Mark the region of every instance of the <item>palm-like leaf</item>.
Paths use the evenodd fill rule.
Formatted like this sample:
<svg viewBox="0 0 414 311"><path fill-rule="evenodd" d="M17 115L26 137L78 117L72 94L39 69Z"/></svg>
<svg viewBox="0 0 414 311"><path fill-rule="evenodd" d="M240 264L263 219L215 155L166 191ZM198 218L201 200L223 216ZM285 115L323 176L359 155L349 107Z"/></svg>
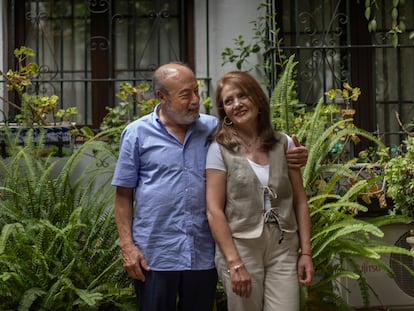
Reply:
<svg viewBox="0 0 414 311"><path fill-rule="evenodd" d="M113 217L114 190L110 184L117 154L98 136L83 145L67 158L40 157L36 146L27 140L25 148L15 144L10 157L0 160L0 178L1 182L0 195L0 310L98 310L102 307L118 310L136 309L130 301L134 299L132 288L120 261L116 228Z"/></svg>
<svg viewBox="0 0 414 311"><path fill-rule="evenodd" d="M344 278L358 279L358 283L366 304L369 305L370 288L357 262L362 259L375 263L392 276L392 270L381 259L382 254L399 253L414 256L408 250L382 242L383 231L379 228L384 224L401 223L409 223L411 219L403 216L391 215L366 219L355 217L367 211L367 207L359 203L358 198L382 177L362 178L353 168L356 159L344 157L346 149L342 149L341 154L332 156L332 150L339 144L351 144L354 136L365 137L380 148L384 147L381 141L370 133L355 126L352 119L343 119L335 114L338 110L334 104L327 105L322 98L311 111L306 114L298 104L293 91L295 63L292 56L286 66L285 71L274 91L271 102L272 116L285 119L276 123L278 129L287 133L295 133L308 150L308 160L303 172L304 185L309 197L309 204L312 222L312 232L311 236L313 259L317 277L315 282L308 288L302 288L302 310L317 310L321 308L325 310L352 310L339 294ZM348 187L345 193L336 192L337 185L344 181L348 181ZM314 300L316 294L319 298Z"/></svg>

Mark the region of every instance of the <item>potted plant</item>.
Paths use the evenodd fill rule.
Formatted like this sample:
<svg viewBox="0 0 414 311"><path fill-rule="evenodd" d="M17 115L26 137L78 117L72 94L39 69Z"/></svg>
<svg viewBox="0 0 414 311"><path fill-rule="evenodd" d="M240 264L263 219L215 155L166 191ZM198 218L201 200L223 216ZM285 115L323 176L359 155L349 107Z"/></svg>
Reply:
<svg viewBox="0 0 414 311"><path fill-rule="evenodd" d="M398 149L393 157L384 163L385 180L387 186L386 195L392 199L394 206L394 211L407 215L413 218L414 216L414 132L407 129L401 122L398 114L395 115L407 136L402 145ZM411 128L414 124L410 124Z"/></svg>
<svg viewBox="0 0 414 311"><path fill-rule="evenodd" d="M5 122L0 125L0 141L2 145L2 156L6 155L5 144L13 144L12 139L18 144L24 144L26 137L30 132L31 139L43 148L43 153L55 152L59 155L63 155L64 150L71 151L73 144L71 132L74 128L74 124L71 119L78 112L76 107L70 107L66 109L59 109L58 106L59 97L55 94L49 95L39 95L32 92L33 84L33 80L37 78L40 72L38 63L33 62L29 62L29 58L35 56L34 51L30 48L23 46L14 50L14 54L16 58L17 68L14 70L10 69L6 72L0 71L0 74L4 80L8 91L16 93L20 105L7 98L0 96L0 99L10 107L15 109L19 112L15 117L14 122Z"/></svg>
<svg viewBox="0 0 414 311"><path fill-rule="evenodd" d="M362 259L373 263L392 276L391 268L381 260L381 255L394 253L414 256L409 251L380 240L384 234L380 228L385 224L408 223L410 218L403 215L385 215L367 218L358 217L367 213L368 208L358 199L369 192L382 176L364 174L354 169L357 161L348 150L347 145L359 143L358 137L365 137L380 147L385 147L378 138L354 125L352 117L341 113L341 107L334 102L328 104L323 97L310 112L301 107L294 91L294 68L296 64L292 55L286 65L284 73L280 78L271 98L272 119L277 121L277 128L284 132L297 135L300 141L307 146L309 155L307 164L302 173L312 219L312 252L316 278L311 286L301 288L301 310L354 310L339 292L346 290L343 282L345 278L358 280L359 289L364 299L364 305L369 307L371 290L358 262ZM351 100L352 92L346 85L340 92ZM337 184L342 185L347 181L346 191L340 191ZM332 90L327 94L338 94L338 90ZM356 88L352 88L357 93L361 92Z"/></svg>
<svg viewBox="0 0 414 311"><path fill-rule="evenodd" d="M390 160L385 166L385 176L387 184L387 195L393 200L394 206L397 210L412 217L414 216L414 136L411 136L403 141L403 151L398 155L390 159Z"/></svg>

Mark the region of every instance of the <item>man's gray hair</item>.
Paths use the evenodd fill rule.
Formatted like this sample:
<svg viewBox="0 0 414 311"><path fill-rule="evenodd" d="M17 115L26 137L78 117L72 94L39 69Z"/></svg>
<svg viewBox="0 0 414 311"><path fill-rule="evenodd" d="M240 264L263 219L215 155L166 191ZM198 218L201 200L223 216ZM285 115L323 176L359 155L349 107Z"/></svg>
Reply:
<svg viewBox="0 0 414 311"><path fill-rule="evenodd" d="M160 91L168 95L168 91L165 87L164 83L165 79L177 74L177 71L173 68L169 68L168 65L178 65L183 66L187 68L193 72L193 71L189 66L189 65L183 62L179 61L173 61L162 65L156 69L153 75L152 80L152 89L155 96L157 91Z"/></svg>

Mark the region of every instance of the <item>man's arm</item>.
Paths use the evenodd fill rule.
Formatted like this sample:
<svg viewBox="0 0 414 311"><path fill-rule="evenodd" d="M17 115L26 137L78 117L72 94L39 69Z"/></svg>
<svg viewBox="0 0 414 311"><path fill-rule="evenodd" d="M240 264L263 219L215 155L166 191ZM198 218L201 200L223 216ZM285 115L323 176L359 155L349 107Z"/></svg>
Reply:
<svg viewBox="0 0 414 311"><path fill-rule="evenodd" d="M296 136L297 135L292 135L292 139L295 145L295 148L289 149L286 153L286 157L288 164L289 168L300 168L306 165L308 157L308 153L306 147L302 146L299 142Z"/></svg>
<svg viewBox="0 0 414 311"><path fill-rule="evenodd" d="M149 271L150 269L145 259L143 254L139 248L135 246L132 236L132 227L133 205L133 196L134 188L118 187L116 188L115 205L115 220L119 236L119 241L122 254L124 267L131 278L145 281L145 277L142 272L142 269Z"/></svg>

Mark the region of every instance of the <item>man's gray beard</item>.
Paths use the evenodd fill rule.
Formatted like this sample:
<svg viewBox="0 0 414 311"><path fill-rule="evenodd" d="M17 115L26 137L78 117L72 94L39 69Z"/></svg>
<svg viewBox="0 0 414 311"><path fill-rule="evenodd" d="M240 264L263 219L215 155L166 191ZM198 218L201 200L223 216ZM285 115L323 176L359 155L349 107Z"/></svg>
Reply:
<svg viewBox="0 0 414 311"><path fill-rule="evenodd" d="M197 105L190 105L189 108L197 107L197 114L187 114L183 115L176 110L177 109L172 108L172 106L170 102L168 102L164 107L167 113L174 116L180 116L179 123L186 124L190 124L197 120L199 117L199 106Z"/></svg>

